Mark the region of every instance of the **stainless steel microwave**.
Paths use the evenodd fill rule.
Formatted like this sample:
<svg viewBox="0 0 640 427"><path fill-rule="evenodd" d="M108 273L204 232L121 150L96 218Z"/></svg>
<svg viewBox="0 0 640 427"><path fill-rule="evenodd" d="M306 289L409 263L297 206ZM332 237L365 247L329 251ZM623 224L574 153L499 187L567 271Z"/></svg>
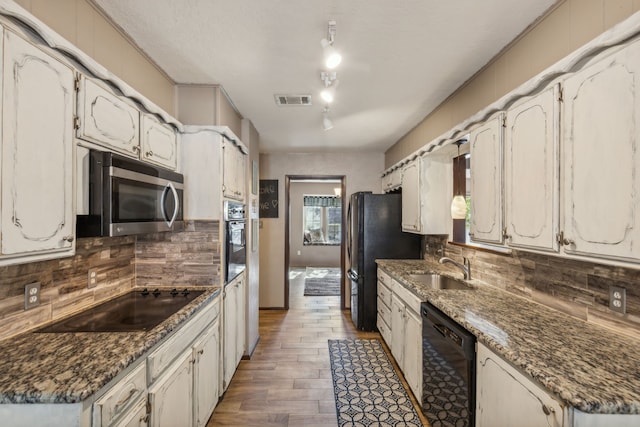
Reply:
<svg viewBox="0 0 640 427"><path fill-rule="evenodd" d="M118 236L169 231L183 229L183 186L184 180L181 174L109 152L90 150L88 160L88 198L88 215L77 215L77 237Z"/></svg>

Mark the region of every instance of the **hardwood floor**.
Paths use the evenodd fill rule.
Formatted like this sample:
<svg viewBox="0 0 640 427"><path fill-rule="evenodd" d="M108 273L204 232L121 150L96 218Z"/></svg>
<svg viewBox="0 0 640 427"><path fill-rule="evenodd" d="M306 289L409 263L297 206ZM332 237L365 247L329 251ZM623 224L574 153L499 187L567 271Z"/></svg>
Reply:
<svg viewBox="0 0 640 427"><path fill-rule="evenodd" d="M206 427L225 426L337 426L337 421L330 366L327 340L345 338L380 338L379 333L367 333L356 330L351 321L349 310L341 311L339 296L323 297L303 296L304 280L304 270L294 269L291 274L290 287L291 297L289 310L260 310L260 340L250 360L242 360L225 394L220 401Z"/></svg>

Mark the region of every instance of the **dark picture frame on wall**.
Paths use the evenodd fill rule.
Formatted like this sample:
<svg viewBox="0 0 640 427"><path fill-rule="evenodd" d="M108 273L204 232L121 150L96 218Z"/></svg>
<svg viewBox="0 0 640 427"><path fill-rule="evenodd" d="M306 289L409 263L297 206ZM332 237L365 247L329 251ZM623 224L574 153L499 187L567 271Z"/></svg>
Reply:
<svg viewBox="0 0 640 427"><path fill-rule="evenodd" d="M279 203L278 196L278 179L273 180L259 180L259 218L278 218Z"/></svg>

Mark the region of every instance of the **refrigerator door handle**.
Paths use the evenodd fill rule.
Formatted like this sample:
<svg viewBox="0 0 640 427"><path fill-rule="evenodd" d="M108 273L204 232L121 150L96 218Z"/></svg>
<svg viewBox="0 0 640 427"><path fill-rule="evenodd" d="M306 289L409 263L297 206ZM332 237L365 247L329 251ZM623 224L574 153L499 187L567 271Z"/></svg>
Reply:
<svg viewBox="0 0 640 427"><path fill-rule="evenodd" d="M358 282L359 278L358 274L354 272L352 271L354 270L349 269L347 273L348 276L351 281Z"/></svg>
<svg viewBox="0 0 640 427"><path fill-rule="evenodd" d="M351 264L351 244L352 239L351 222L351 203L350 201L348 205L347 220L347 248L348 260Z"/></svg>

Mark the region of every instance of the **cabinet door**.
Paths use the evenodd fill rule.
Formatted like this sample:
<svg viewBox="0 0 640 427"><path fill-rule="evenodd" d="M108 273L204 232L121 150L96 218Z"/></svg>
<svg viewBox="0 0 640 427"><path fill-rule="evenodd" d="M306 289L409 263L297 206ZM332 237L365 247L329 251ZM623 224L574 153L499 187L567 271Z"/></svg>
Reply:
<svg viewBox="0 0 640 427"><path fill-rule="evenodd" d="M236 153L236 181L237 199L244 202L246 191L246 155L239 149L237 149L235 155Z"/></svg>
<svg viewBox="0 0 640 427"><path fill-rule="evenodd" d="M225 285L223 295L223 386L223 392L227 388L235 371L237 354L236 343L237 325L238 321L237 310L237 288L234 282Z"/></svg>
<svg viewBox="0 0 640 427"><path fill-rule="evenodd" d="M542 389L484 346L478 343L477 375L476 382L476 427L539 427L543 426L560 427L563 423L563 407Z"/></svg>
<svg viewBox="0 0 640 427"><path fill-rule="evenodd" d="M564 107L562 123L563 135L563 231L566 242L564 250L568 253L602 256L636 261L640 260L640 146L640 98L637 94L637 89L640 85L640 43L635 43L572 75L564 81Z"/></svg>
<svg viewBox="0 0 640 427"><path fill-rule="evenodd" d="M245 293L245 284L244 275L241 275L236 285L237 288L236 293L236 306L237 314L236 323L237 327L236 332L236 351L235 366L237 367L244 353L246 319L245 318L246 314Z"/></svg>
<svg viewBox="0 0 640 427"><path fill-rule="evenodd" d="M80 81L78 96L78 106L79 126L77 132L78 137L106 147L113 151L130 156L138 157L139 145L139 111L123 98L119 97L93 80L83 77Z"/></svg>
<svg viewBox="0 0 640 427"><path fill-rule="evenodd" d="M402 231L421 233L421 223L420 219L421 211L420 188L420 160L416 159L404 167L402 173Z"/></svg>
<svg viewBox="0 0 640 427"><path fill-rule="evenodd" d="M223 152L223 184L222 188L224 197L236 199L237 197L236 182L236 171L237 163L236 165L235 147L231 142L225 139L222 146Z"/></svg>
<svg viewBox="0 0 640 427"><path fill-rule="evenodd" d="M171 126L161 123L155 117L145 114L142 117L142 130L141 134L142 142L142 148L141 159L170 169L175 170L177 166L177 139L175 131Z"/></svg>
<svg viewBox="0 0 640 427"><path fill-rule="evenodd" d="M450 157L431 154L421 157L422 164L421 171L423 180L420 193L422 212L421 222L422 222L422 234L449 234L451 226L451 214L450 207L453 190L452 186L453 168L453 164Z"/></svg>
<svg viewBox="0 0 640 427"><path fill-rule="evenodd" d="M559 154L558 150L559 126L559 86L552 86L539 94L519 102L506 113L505 144L505 179L506 229L508 242L510 246L552 251L558 251L557 235L559 218Z"/></svg>
<svg viewBox="0 0 640 427"><path fill-rule="evenodd" d="M43 251L72 251L75 232L72 173L74 169L73 156L73 108L74 74L71 68L37 48L13 33L5 31L2 108L3 112L2 141L1 253L5 255Z"/></svg>
<svg viewBox="0 0 640 427"><path fill-rule="evenodd" d="M398 365L402 368L404 355L405 317L405 310L403 302L393 294L391 301L391 326L392 335L391 342L391 351Z"/></svg>
<svg viewBox="0 0 640 427"><path fill-rule="evenodd" d="M156 427L164 426L169 427L181 426L188 427L192 425L193 417L192 405L193 393L192 350L190 347L154 384L149 390L149 400L151 407L151 426Z"/></svg>
<svg viewBox="0 0 640 427"><path fill-rule="evenodd" d="M502 192L502 114L494 117L482 125L471 131L470 136L471 170L471 229L470 236L472 240L493 243L502 243L503 235L502 219L503 215Z"/></svg>
<svg viewBox="0 0 640 427"><path fill-rule="evenodd" d="M419 401L422 396L422 325L421 318L411 310L406 309L405 326L405 339L404 364L403 368L404 376L414 394Z"/></svg>
<svg viewBox="0 0 640 427"><path fill-rule="evenodd" d="M194 369L194 426L199 427L205 426L217 403L219 394L218 387L219 351L219 323L215 322L194 345L193 348L195 362Z"/></svg>

